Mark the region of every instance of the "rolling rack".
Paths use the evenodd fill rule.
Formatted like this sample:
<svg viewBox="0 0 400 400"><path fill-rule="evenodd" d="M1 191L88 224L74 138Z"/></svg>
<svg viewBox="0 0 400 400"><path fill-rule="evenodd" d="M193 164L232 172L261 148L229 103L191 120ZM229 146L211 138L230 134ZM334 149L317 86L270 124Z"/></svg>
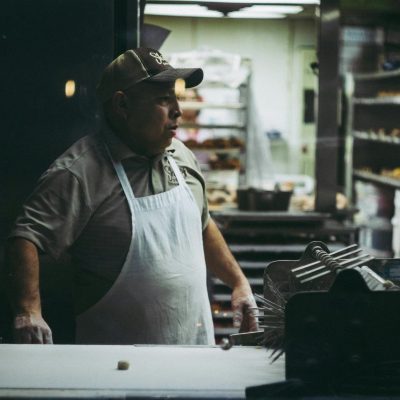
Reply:
<svg viewBox="0 0 400 400"><path fill-rule="evenodd" d="M264 346L274 349L275 359L285 352L285 381L274 384L247 388L246 395L248 399L273 398L292 396L338 396L359 395L389 398L400 398L400 289L397 285L400 269L400 259L375 259L354 245L332 252L323 242L315 241L307 246L301 259L297 261L274 261L267 266L264 275L264 296L258 296L260 327L264 329Z"/></svg>
<svg viewBox="0 0 400 400"><path fill-rule="evenodd" d="M212 211L212 217L218 225L231 251L241 267L255 293L263 294L263 275L267 263L277 260L297 260L302 256L304 249L309 242L317 239L326 242L332 250L339 249L358 241L358 228L348 221L351 211L341 214L334 220L329 214L320 212L272 211L245 211L232 209L228 210ZM211 278L211 299L213 310L220 311L213 314L216 338L217 343L224 337L237 333L237 329L233 327L232 317L229 288L219 280ZM246 336L242 335L238 340L242 343ZM224 311L228 311L225 318Z"/></svg>

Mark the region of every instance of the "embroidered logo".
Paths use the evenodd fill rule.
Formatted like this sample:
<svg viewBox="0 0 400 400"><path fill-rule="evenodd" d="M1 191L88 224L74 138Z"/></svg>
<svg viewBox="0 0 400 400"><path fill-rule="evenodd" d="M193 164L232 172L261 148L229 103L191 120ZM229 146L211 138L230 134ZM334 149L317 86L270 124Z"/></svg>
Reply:
<svg viewBox="0 0 400 400"><path fill-rule="evenodd" d="M153 57L156 61L158 64L163 65L168 65L168 63L163 57L161 54L154 52L150 52L149 55Z"/></svg>
<svg viewBox="0 0 400 400"><path fill-rule="evenodd" d="M166 173L168 178L168 182L171 184L178 185L178 181L171 167L167 165L168 166L164 166L164 169ZM179 167L180 170L185 180L187 179L187 173L186 168L182 167Z"/></svg>

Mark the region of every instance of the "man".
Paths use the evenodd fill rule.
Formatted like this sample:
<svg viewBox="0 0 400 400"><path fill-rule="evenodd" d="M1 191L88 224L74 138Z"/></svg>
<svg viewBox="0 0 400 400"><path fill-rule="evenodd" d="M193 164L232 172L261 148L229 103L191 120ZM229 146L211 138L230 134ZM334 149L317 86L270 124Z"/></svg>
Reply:
<svg viewBox="0 0 400 400"><path fill-rule="evenodd" d="M15 311L14 328L16 343L52 343L51 330L42 317L39 290L39 251L44 251L56 258L68 250L77 268L76 281L76 343L117 344L214 344L211 314L206 285L206 267L231 287L235 326L242 325L242 330L256 330L257 324L251 309L255 304L249 284L229 250L216 225L209 216L203 178L193 154L180 142L174 138L181 113L174 90L175 79L184 79L187 87L197 86L203 79L202 69L173 69L156 49L140 48L125 52L106 68L98 86L97 95L103 106L105 127L100 134L88 135L77 142L53 163L41 178L35 191L26 202L9 239L7 256L10 273L12 303Z"/></svg>

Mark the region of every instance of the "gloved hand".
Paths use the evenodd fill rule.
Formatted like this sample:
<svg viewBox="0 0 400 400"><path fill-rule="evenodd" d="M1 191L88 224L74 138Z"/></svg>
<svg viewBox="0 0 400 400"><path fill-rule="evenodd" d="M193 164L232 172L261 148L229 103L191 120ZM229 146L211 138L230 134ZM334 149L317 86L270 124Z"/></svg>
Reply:
<svg viewBox="0 0 400 400"><path fill-rule="evenodd" d="M255 300L251 291L250 287L243 287L241 286L233 289L231 301L233 313L233 326L239 328L240 326L239 332L250 332L259 330L257 317L257 310L251 308L257 307Z"/></svg>
<svg viewBox="0 0 400 400"><path fill-rule="evenodd" d="M53 344L52 335L51 330L40 314L26 313L22 314L17 314L14 319L13 334L15 343L32 344Z"/></svg>

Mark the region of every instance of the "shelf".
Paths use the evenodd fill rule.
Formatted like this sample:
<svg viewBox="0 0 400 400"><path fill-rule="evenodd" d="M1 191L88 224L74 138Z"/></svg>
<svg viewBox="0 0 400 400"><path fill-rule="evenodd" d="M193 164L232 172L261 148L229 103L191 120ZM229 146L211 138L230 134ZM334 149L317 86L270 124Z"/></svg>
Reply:
<svg viewBox="0 0 400 400"><path fill-rule="evenodd" d="M269 261L265 260L266 261L238 261L238 262L240 266L243 271L250 270L259 270L263 272L265 269ZM299 253L301 254L304 249L304 245L302 251L296 252L294 253ZM232 251L232 244L230 247Z"/></svg>
<svg viewBox="0 0 400 400"><path fill-rule="evenodd" d="M400 96L389 96L385 97L374 97L368 98L370 97L362 98L355 98L353 99L353 103L359 105L372 105L370 106L377 105L400 105Z"/></svg>
<svg viewBox="0 0 400 400"><path fill-rule="evenodd" d="M275 254L284 252L287 253L289 252L302 254L306 246L307 245L301 244L262 244L230 244L229 247L232 253L243 253L247 252L262 253L270 253ZM243 269L247 268L252 269L256 269L265 268L267 264L267 261L263 262L245 262L239 261L239 263Z"/></svg>
<svg viewBox="0 0 400 400"><path fill-rule="evenodd" d="M236 328L214 328L215 335L217 336L221 336L225 335L228 336L232 334L238 333L238 329Z"/></svg>
<svg viewBox="0 0 400 400"><path fill-rule="evenodd" d="M209 77L208 79L203 81L201 85L201 89L221 89L238 90L242 88L246 88L248 87L248 83L244 81L238 84L233 85L223 82L215 80L209 80Z"/></svg>
<svg viewBox="0 0 400 400"><path fill-rule="evenodd" d="M357 80L372 80L387 79L391 78L400 77L400 70L395 70L397 71L384 71L373 73L366 73L354 74L354 79Z"/></svg>
<svg viewBox="0 0 400 400"><path fill-rule="evenodd" d="M218 103L202 102L198 102L180 101L179 103L181 110L192 110L215 109L221 109L238 110L242 110L246 109L246 105L242 103L228 103L224 104Z"/></svg>
<svg viewBox="0 0 400 400"><path fill-rule="evenodd" d="M298 212L276 211L256 211L227 210L213 213L213 217L231 221L233 220L237 221L256 222L266 221L289 222L297 222L308 223L322 222L330 217L330 213L312 212Z"/></svg>
<svg viewBox="0 0 400 400"><path fill-rule="evenodd" d="M222 148L218 149L218 148L209 149L192 147L193 148L190 148L191 151L197 153L203 153L212 154L216 153L221 154L236 154L240 153L243 149L238 147L234 148Z"/></svg>
<svg viewBox="0 0 400 400"><path fill-rule="evenodd" d="M263 285L263 278L247 278L250 285ZM213 278L212 280L213 284L218 285L229 286L221 280L217 278ZM259 268L263 270L265 269L267 263L263 263L265 262L261 263ZM243 270L243 266L241 262L240 263L240 264Z"/></svg>
<svg viewBox="0 0 400 400"><path fill-rule="evenodd" d="M267 227L244 227L230 228L223 231L232 235L240 236L261 235L290 235L294 235L300 232L304 235L311 235L315 234L319 236L326 235L337 235L354 232L357 230L354 226L349 226L347 227L337 223L336 222L332 225L328 226L317 227L312 225L301 227L279 227L275 226Z"/></svg>
<svg viewBox="0 0 400 400"><path fill-rule="evenodd" d="M364 248L373 246L378 251L392 247L390 231L393 227L385 225L388 229L384 234L378 234L379 240L369 230L360 224L364 223L370 225L372 220L382 212L390 209L395 190L400 188L400 179L397 175L397 168L399 164L400 137L397 133L400 107L400 70L395 71L382 71L371 73L358 73L352 75L352 79L346 82L345 88L349 109L346 115L347 138L349 139L343 160L347 169L345 174L346 178L346 194L350 202L359 208L359 213L355 219L360 232L358 236L359 245ZM373 185L378 193L371 194L367 185ZM378 225L381 231L384 226L380 222Z"/></svg>
<svg viewBox="0 0 400 400"><path fill-rule="evenodd" d="M242 130L246 129L246 126L242 124L205 124L187 123L183 123L178 126L181 128L193 128L214 129L233 129Z"/></svg>
<svg viewBox="0 0 400 400"><path fill-rule="evenodd" d="M231 300L231 294L214 294L212 298L213 301L218 302L230 302Z"/></svg>
<svg viewBox="0 0 400 400"><path fill-rule="evenodd" d="M372 173L356 170L353 171L353 176L358 179L363 180L364 180L388 186L398 189L400 189L400 179L391 178Z"/></svg>
<svg viewBox="0 0 400 400"><path fill-rule="evenodd" d="M221 172L226 172L235 171L238 173L240 172L240 168L219 168L221 169L213 168L203 168L205 169L201 171L208 174L213 173L215 174ZM205 165L204 163L203 166Z"/></svg>
<svg viewBox="0 0 400 400"><path fill-rule="evenodd" d="M353 137L357 139L367 140L372 141L397 145L400 145L400 137L394 137L394 136L378 134L373 132L366 132L354 131L353 133Z"/></svg>

